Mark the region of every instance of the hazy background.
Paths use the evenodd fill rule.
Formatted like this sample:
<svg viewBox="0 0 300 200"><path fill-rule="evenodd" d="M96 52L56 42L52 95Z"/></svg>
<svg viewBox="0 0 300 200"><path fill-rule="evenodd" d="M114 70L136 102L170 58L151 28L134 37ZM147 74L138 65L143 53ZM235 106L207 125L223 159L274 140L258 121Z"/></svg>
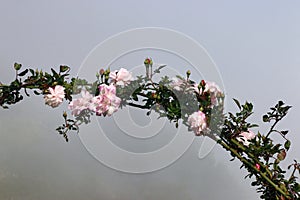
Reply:
<svg viewBox="0 0 300 200"><path fill-rule="evenodd" d="M96 45L110 36L132 28L150 26L170 28L184 33L193 38L205 47L219 68L226 89L227 105L226 109L231 111L235 108L230 99L234 97L243 101L248 100L255 104L255 114L251 119L255 122L260 123L262 132L267 128L261 124L261 116L280 99L294 106L287 118L280 126L291 131L289 137L293 142L288 161L291 162L293 158L299 159L299 126L300 96L299 92L300 40L299 12L300 2L294 1L193 1L178 3L174 1L66 1L33 1L1 0L0 6L0 80L5 84L14 78L13 62L19 62L26 66L48 70L61 64L66 64L72 67L72 75L76 74L83 60ZM99 163L84 148L77 135L73 134L67 144L54 130L62 121L60 116L64 108L54 109L46 107L41 97L25 100L20 104L11 107L9 111L0 110L0 200L68 199L138 200L169 199L187 200L206 199L244 199L251 200L260 198L250 186L250 181L244 181L243 177L246 173L239 169L239 162L229 162L230 156L218 146L203 161L197 158L201 138L174 164L162 170L148 174L134 175L115 171ZM168 137L175 129L169 128ZM145 113L136 112L139 117ZM120 134L117 130L111 134ZM127 144L123 142L124 149Z"/></svg>

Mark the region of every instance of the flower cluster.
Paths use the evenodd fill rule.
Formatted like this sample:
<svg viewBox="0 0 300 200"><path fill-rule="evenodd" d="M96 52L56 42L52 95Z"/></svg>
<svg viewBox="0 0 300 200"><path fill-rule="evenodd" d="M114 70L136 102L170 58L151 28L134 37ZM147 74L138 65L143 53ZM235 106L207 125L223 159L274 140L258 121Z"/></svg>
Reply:
<svg viewBox="0 0 300 200"><path fill-rule="evenodd" d="M196 111L189 115L187 121L190 129L194 132L196 136L204 135L204 133L209 133L210 131L209 127L208 118L203 110L211 109L221 104L223 93L220 88L216 83L207 81L201 80L199 84L189 80L190 73L188 70L187 75L187 79L178 76L171 79L170 88L176 92L182 93L190 96L195 94L197 96L198 100L208 102L208 107L203 107L200 102L200 107L199 111Z"/></svg>
<svg viewBox="0 0 300 200"><path fill-rule="evenodd" d="M223 93L220 88L215 82L211 82L202 80L199 84L193 83L190 82L190 81L180 77L174 77L171 82L170 85L171 89L172 89L179 92L183 92L188 94L195 93L199 95L201 95L208 94L210 99L211 107L216 106L219 104L218 99L219 96L220 98L223 94Z"/></svg>
<svg viewBox="0 0 300 200"><path fill-rule="evenodd" d="M99 116L102 115L106 116L106 115L110 116L117 111L122 100L116 93L118 87L119 87L126 91L126 87L134 80L131 72L126 69L122 68L114 71L106 71L104 70L100 71L101 76L108 72L107 76L109 80L108 80L99 84L97 89L96 96L90 93L88 90L82 89L80 98L74 99L69 103L68 107L73 116L79 116L83 111L87 110L95 113ZM218 85L213 82L209 82L203 80L198 84L195 83L180 77L171 78L170 88L176 91L182 92L188 95L194 94L203 95L208 95L211 102L211 107L217 104L217 99L222 93ZM190 129L198 136L209 130L209 127L207 121L207 117L204 112L199 110L189 115L187 121ZM65 87L58 85L53 88L49 87L49 93L44 96L46 104L51 106L56 107L62 103L65 93L64 94ZM152 60L147 58L144 65L148 65L152 64Z"/></svg>
<svg viewBox="0 0 300 200"><path fill-rule="evenodd" d="M98 85L98 91L95 96L85 89L82 89L80 98L74 99L69 103L68 107L73 116L79 116L83 111L87 110L95 113L99 116L104 115L110 116L117 111L122 100L116 93L117 87L121 87L123 90L127 86L134 80L131 72L126 69L122 68L118 70L112 71L99 70L102 77L107 72L109 72L108 76L109 80L106 84L102 83ZM171 79L169 87L173 90L180 92L182 92L187 95L196 94L209 97L210 103L210 107L216 106L218 103L218 97L223 94L219 87L216 83L202 80L199 84L197 84L181 77L175 77ZM205 113L199 110L194 112L188 116L187 121L189 128L193 131L196 136L203 135L203 133L209 131L209 126L207 120L208 119ZM44 96L46 104L55 107L61 104L65 95L63 86L58 85L53 88L49 88L50 95L49 93ZM145 65L152 64L152 60L146 58ZM244 145L248 145L247 141Z"/></svg>
<svg viewBox="0 0 300 200"><path fill-rule="evenodd" d="M81 93L82 97L71 101L68 107L72 112L72 115L76 116L80 115L81 111L88 110L94 112L99 116L103 114L103 115L107 115L109 116L111 115L118 110L118 109L121 99L116 96L116 89L114 85L107 85L103 84L98 87L100 93L98 96L94 96L88 92L89 91L83 90Z"/></svg>
<svg viewBox="0 0 300 200"><path fill-rule="evenodd" d="M92 111L97 112L95 113L99 116L103 114L104 116L106 115L110 116L115 112L118 110L121 100L120 98L116 96L116 87L112 84L108 86L108 85L103 84L99 86L99 88L100 94L97 96L93 98L92 107Z"/></svg>
<svg viewBox="0 0 300 200"><path fill-rule="evenodd" d="M121 86L123 87L128 85L133 79L131 72L123 68L119 69L109 73L109 77L111 81L109 85L103 84L98 85L99 95L94 96L87 91L86 90L82 91L82 98L76 99L69 103L69 108L72 112L72 115L77 116L84 110L88 110L94 112L99 116L103 115L106 116L106 115L110 116L118 110L121 100L116 94L116 87ZM103 74L104 72L100 73Z"/></svg>
<svg viewBox="0 0 300 200"><path fill-rule="evenodd" d="M121 100L116 94L116 86L127 86L133 79L131 72L123 68L119 69L109 73L109 77L111 81L109 85L103 83L98 86L99 94L100 95L94 96L86 90L81 90L81 98L74 99L69 103L68 107L71 111L73 116L77 116L81 114L83 110L88 110L94 112L99 116L102 115L106 116L106 115L110 116L111 115L118 110ZM66 89L63 86L57 85L54 89L50 87L49 92L51 93L44 95L45 103L53 108L58 106L62 103L65 96L64 90Z"/></svg>

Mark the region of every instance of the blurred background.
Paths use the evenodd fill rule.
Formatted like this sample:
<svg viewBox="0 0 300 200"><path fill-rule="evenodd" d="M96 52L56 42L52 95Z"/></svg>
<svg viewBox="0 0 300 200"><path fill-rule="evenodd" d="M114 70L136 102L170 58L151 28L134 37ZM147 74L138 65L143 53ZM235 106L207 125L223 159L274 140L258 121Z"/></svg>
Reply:
<svg viewBox="0 0 300 200"><path fill-rule="evenodd" d="M83 61L94 47L112 35L134 28L151 27L161 27L175 30L190 36L204 47L216 64L223 80L226 97L226 111L235 111L236 107L231 99L236 98L243 102L247 100L254 104L254 114L251 118L252 122L259 124L260 128L252 131L266 132L268 126L261 122L262 115L280 99L293 107L285 120L279 126L290 131L288 138L292 140L292 146L284 165L286 166L295 159L299 159L299 142L300 92L299 94L300 39L299 12L300 2L294 1L214 1L188 1L184 2L164 1L86 1L72 0L33 1L1 0L0 5L0 79L2 83L9 83L14 77L13 62L22 62L23 66L48 70L52 67L58 69L59 65L66 64L72 68L71 74L75 77ZM197 156L203 138L197 138L188 150L173 164L161 170L144 174L132 174L116 171L102 164L92 157L82 144L77 134L71 134L69 144L55 132L55 128L63 122L61 116L66 104L57 109L46 108L42 97L32 97L6 110L0 110L0 200L70 199L136 200L176 199L194 200L243 199L248 200L259 199L259 195L250 185L251 181L242 179L246 174L244 170L239 170L239 161L229 162L231 156L217 145L205 158L200 160ZM140 145L139 141L130 141L122 135L122 131L117 128L110 129L111 140L129 150L142 152L145 146L150 149L167 143L176 129L168 123L161 133L162 140L157 140L149 144ZM136 123L149 123L144 111L131 110L131 114ZM126 64L130 67L143 62L145 57L152 56L155 61L155 55L139 52L140 60L127 59ZM181 63L171 62L176 70L184 72L187 68ZM167 56L158 58L160 62L168 64ZM107 126L113 122L108 119L102 119ZM119 68L120 63L116 62L111 68Z"/></svg>

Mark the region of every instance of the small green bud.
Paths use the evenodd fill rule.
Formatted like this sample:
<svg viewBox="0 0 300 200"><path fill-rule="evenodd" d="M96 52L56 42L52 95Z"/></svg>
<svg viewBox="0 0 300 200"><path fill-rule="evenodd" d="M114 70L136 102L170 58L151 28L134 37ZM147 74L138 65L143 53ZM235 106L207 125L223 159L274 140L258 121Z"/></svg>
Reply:
<svg viewBox="0 0 300 200"><path fill-rule="evenodd" d="M201 80L200 85L200 86L204 87L206 84L207 83L203 80Z"/></svg>
<svg viewBox="0 0 300 200"><path fill-rule="evenodd" d="M152 93L151 97L152 95L152 98L156 99L158 96L156 93Z"/></svg>
<svg viewBox="0 0 300 200"><path fill-rule="evenodd" d="M14 69L18 71L19 70L21 69L22 65L17 63L14 63Z"/></svg>
<svg viewBox="0 0 300 200"><path fill-rule="evenodd" d="M278 152L277 159L281 161L285 159L286 155L286 152L283 148L280 152L279 154Z"/></svg>
<svg viewBox="0 0 300 200"><path fill-rule="evenodd" d="M268 115L264 115L263 118L263 122L269 122L270 121Z"/></svg>
<svg viewBox="0 0 300 200"><path fill-rule="evenodd" d="M191 71L189 69L186 73L188 79L190 77L191 73Z"/></svg>
<svg viewBox="0 0 300 200"><path fill-rule="evenodd" d="M63 117L66 118L67 118L67 114L64 110Z"/></svg>

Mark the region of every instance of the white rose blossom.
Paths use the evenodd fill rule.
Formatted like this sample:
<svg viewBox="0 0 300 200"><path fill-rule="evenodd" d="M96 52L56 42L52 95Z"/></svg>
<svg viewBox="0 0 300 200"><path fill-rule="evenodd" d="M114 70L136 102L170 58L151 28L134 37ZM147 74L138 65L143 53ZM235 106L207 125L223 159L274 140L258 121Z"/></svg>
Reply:
<svg viewBox="0 0 300 200"><path fill-rule="evenodd" d="M204 113L200 111L196 111L198 112L195 112L188 117L188 123L191 129L194 131L195 135L199 136L200 135L207 129L207 126L206 117Z"/></svg>
<svg viewBox="0 0 300 200"><path fill-rule="evenodd" d="M133 79L132 73L127 70L128 69L121 68L120 70L116 70L112 72L110 72L109 77L113 80L115 84L121 86L125 86L129 84Z"/></svg>
<svg viewBox="0 0 300 200"><path fill-rule="evenodd" d="M72 115L77 116L84 110L89 109L89 110L93 110L93 105L94 105L92 101L93 99L93 95L88 92L89 91L83 90L81 92L82 98L75 99L71 101L68 107L72 112Z"/></svg>
<svg viewBox="0 0 300 200"><path fill-rule="evenodd" d="M44 95L45 104L46 104L54 108L59 106L62 103L65 96L65 91L64 93L65 88L63 86L57 85L53 88L51 87L47 90L49 90L50 94L48 94Z"/></svg>

